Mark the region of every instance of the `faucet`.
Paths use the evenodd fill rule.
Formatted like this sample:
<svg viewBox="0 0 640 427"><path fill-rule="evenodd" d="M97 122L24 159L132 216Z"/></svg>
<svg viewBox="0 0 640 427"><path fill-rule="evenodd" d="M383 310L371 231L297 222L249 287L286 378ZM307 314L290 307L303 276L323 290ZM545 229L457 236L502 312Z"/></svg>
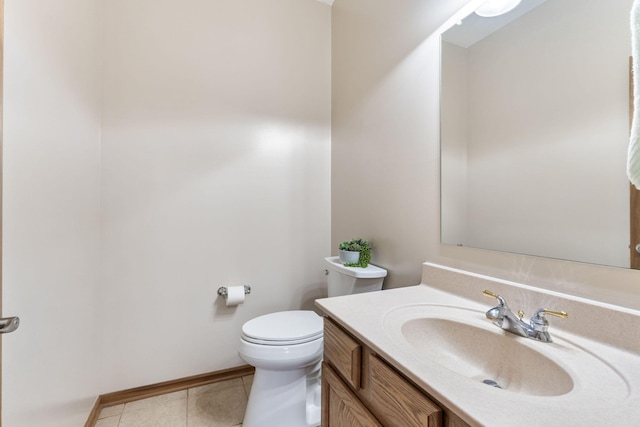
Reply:
<svg viewBox="0 0 640 427"><path fill-rule="evenodd" d="M497 299L499 305L491 309L486 312L486 317L492 321L495 325L507 331L517 335L548 343L553 341L548 331L548 322L544 315L551 315L562 318L567 318L568 314L563 311L556 311L543 308L538 309L531 318L529 323L523 322L524 312L520 309L517 316L509 308L505 299L501 296L487 290L483 290L483 294Z"/></svg>

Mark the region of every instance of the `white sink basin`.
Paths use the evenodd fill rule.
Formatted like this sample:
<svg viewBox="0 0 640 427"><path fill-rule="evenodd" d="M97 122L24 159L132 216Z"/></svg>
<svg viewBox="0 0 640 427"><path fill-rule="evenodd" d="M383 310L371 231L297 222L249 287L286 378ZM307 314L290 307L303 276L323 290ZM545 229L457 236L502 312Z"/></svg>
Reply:
<svg viewBox="0 0 640 427"><path fill-rule="evenodd" d="M606 363L591 353L554 334L551 326L550 331L555 342L545 343L511 334L497 327L485 318L484 312L451 306L419 304L398 307L386 313L383 320L383 327L387 336L407 352L411 352L424 363L433 363L449 371L453 375L462 376L473 382L488 384L487 389L497 390L492 385L500 386L500 391L547 397L564 395L570 393L602 393L602 387L618 395L607 398L625 398L629 393L629 387L620 375ZM597 378L600 384L585 387L590 378ZM576 388L577 382L582 386Z"/></svg>

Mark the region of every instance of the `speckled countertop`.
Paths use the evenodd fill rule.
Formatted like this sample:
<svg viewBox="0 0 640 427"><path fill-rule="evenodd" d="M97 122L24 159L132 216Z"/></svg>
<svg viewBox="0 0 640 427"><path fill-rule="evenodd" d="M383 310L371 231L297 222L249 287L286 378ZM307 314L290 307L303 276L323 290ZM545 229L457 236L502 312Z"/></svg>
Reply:
<svg viewBox="0 0 640 427"><path fill-rule="evenodd" d="M317 306L436 399L472 426L604 426L640 426L640 312L577 298L431 264L424 264L423 284L398 289L317 300ZM474 325L479 337L487 337L501 345L488 355L494 365L525 367L506 388L499 389L488 386L478 379L456 372L458 366L448 363L450 350L439 351L434 345L407 341L404 337L407 320L433 318ZM568 311L569 319L549 318L552 343L544 343L510 334L493 325L484 315L485 311L496 305L496 301L481 295L484 288L504 296L513 312L521 308L530 314L540 307ZM452 334L458 352L465 351L472 357L487 357L472 345L461 348L463 337ZM424 324L414 322L413 330Z"/></svg>

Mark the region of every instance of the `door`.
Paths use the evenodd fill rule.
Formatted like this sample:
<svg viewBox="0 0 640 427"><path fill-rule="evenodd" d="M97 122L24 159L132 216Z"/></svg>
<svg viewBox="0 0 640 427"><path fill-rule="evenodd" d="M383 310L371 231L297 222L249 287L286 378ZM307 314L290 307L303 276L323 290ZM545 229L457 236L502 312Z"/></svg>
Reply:
<svg viewBox="0 0 640 427"><path fill-rule="evenodd" d="M3 116L2 112L3 106L3 78L4 38L4 0L0 0L0 242L2 242L2 161L3 143L2 120ZM19 326L19 318L15 317L0 318L0 338L5 333L13 332ZM2 246L0 243L0 317L2 316ZM1 391L2 365L1 367L2 355L2 339L0 339L0 427L1 425L1 404L2 400Z"/></svg>
<svg viewBox="0 0 640 427"><path fill-rule="evenodd" d="M3 207L2 203L3 195L2 189L4 184L2 180L3 174L3 106L4 94L3 90L4 50L4 0L0 0L0 318L2 315L2 260L3 255L2 250L2 217ZM0 427L2 423L2 354L2 340L0 337Z"/></svg>

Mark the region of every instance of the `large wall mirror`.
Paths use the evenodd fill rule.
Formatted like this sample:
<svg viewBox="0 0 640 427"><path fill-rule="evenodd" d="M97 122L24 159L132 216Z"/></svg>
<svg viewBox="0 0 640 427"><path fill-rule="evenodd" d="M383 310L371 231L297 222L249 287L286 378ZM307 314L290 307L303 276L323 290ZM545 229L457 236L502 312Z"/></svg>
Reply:
<svg viewBox="0 0 640 427"><path fill-rule="evenodd" d="M443 33L441 43L441 235L443 243L629 268L629 185L626 175L626 157L629 138L629 59L631 52L629 15L633 0L521 0L520 5L505 15L489 18L472 13Z"/></svg>

